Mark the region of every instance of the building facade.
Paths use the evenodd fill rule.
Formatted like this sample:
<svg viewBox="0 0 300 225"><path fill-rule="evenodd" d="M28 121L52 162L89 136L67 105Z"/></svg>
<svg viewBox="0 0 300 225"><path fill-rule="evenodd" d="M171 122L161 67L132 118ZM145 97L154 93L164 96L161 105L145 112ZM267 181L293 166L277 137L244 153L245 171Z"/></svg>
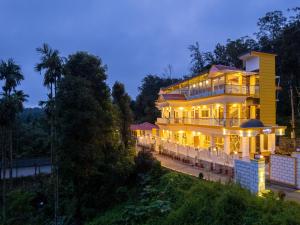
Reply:
<svg viewBox="0 0 300 225"><path fill-rule="evenodd" d="M284 134L285 127L276 125L276 91L275 58L276 55L252 51L240 57L243 62L244 70L228 66L218 65L213 65L209 70L191 78L162 89L161 89L156 105L161 112L161 117L157 119L156 123L159 127L157 134L157 140L159 139L161 145L173 143L180 146L186 146L200 150L216 151L225 154L229 156L234 154L240 157L247 157L252 158L257 153L268 156L275 151L275 136Z"/></svg>

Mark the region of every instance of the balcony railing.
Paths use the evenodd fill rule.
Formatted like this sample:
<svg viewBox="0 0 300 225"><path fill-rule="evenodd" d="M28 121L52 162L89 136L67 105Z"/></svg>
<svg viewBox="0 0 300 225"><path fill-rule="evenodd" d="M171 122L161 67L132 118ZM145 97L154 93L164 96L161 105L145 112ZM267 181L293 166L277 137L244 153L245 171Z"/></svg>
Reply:
<svg viewBox="0 0 300 225"><path fill-rule="evenodd" d="M259 86L257 85L237 85L227 84L225 85L221 85L203 88L198 87L189 89L185 88L179 89L172 92L173 93L178 93L186 95L188 99L205 97L223 94L238 94L256 97L260 96L259 95Z"/></svg>
<svg viewBox="0 0 300 225"><path fill-rule="evenodd" d="M227 126L225 125L232 126L239 126L244 122L248 120L247 118L201 118L157 118L157 123L160 124L177 124L194 125L198 125L217 126Z"/></svg>

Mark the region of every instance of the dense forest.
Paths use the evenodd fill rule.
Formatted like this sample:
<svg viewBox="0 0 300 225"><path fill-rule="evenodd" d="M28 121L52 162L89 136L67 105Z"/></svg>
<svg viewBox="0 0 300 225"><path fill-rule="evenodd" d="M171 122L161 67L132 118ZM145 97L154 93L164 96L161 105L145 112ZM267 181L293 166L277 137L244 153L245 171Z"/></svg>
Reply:
<svg viewBox="0 0 300 225"><path fill-rule="evenodd" d="M35 71L44 78L43 84L47 92L47 99L40 102L40 108L24 108L24 102L30 97L20 89L20 85L26 76L13 59L0 61L1 96L0 101L0 131L1 173L8 178L1 180L1 211L0 218L3 225L13 225L88 224L92 225L105 224L300 224L300 206L295 203L283 201L283 198L272 193L259 198L233 184L224 185L216 184L164 170L150 153L142 151L137 154L129 129L131 123L154 122L159 114L154 105L160 89L178 81L182 78L174 78L173 74L164 75L148 74L142 79L138 95L135 100L131 99L122 83L116 81L111 90L107 83L107 67L99 57L80 50L65 57L46 43L35 49L40 58L34 66ZM242 67L238 56L250 50L278 53L276 74L281 77L280 84L282 88L278 96L279 100L277 108L278 122L287 124L290 116L289 91L290 86L296 92L294 100L296 105L300 104L297 94L300 87L300 7L289 11L290 17L285 17L282 11L269 12L257 22L258 30L252 37L247 36L217 44L211 52L203 52L197 42L189 46L191 61L191 71L185 78L196 75L213 64L221 64ZM51 174L28 178L12 179L13 161L18 158L31 158L48 156L52 162ZM8 168L10 174L5 174L4 168ZM300 111L296 111L299 118Z"/></svg>

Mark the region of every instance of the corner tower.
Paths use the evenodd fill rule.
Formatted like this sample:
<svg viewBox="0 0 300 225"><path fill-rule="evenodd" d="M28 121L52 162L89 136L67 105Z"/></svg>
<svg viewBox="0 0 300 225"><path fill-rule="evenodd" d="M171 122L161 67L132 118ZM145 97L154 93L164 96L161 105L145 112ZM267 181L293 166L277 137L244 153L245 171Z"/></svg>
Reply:
<svg viewBox="0 0 300 225"><path fill-rule="evenodd" d="M266 125L276 125L276 97L275 74L275 60L276 54L264 53L262 52L252 51L240 57L241 61L242 59L246 71L253 72L258 72L259 76L259 86L260 108L260 120Z"/></svg>

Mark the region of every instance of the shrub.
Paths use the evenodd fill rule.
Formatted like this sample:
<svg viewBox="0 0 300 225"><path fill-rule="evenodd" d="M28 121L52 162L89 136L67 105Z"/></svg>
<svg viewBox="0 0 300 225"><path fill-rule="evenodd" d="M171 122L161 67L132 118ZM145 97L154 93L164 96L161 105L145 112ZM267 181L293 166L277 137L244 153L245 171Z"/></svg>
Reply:
<svg viewBox="0 0 300 225"><path fill-rule="evenodd" d="M203 179L204 177L203 173L200 172L198 176L199 179Z"/></svg>
<svg viewBox="0 0 300 225"><path fill-rule="evenodd" d="M155 168L155 170L160 170L160 163L156 160L151 152L147 150L140 150L137 155L134 159L136 170L137 173L145 173L149 172Z"/></svg>
<svg viewBox="0 0 300 225"><path fill-rule="evenodd" d="M278 198L283 201L285 199L286 195L284 191L280 190L279 192L278 190Z"/></svg>

